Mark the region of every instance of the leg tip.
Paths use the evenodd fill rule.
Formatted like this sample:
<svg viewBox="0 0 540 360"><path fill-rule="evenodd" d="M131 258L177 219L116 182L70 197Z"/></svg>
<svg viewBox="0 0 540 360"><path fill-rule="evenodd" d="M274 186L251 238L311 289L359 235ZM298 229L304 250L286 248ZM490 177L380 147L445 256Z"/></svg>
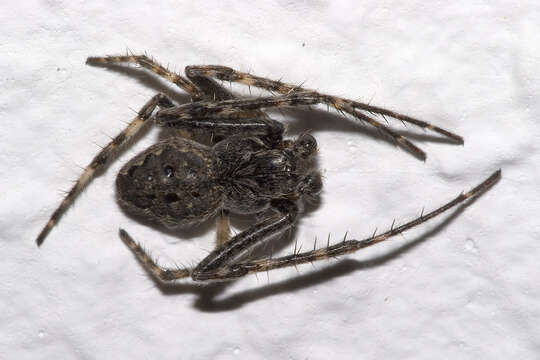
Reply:
<svg viewBox="0 0 540 360"><path fill-rule="evenodd" d="M94 66L103 66L108 64L108 59L104 57L88 57L86 60L85 64L87 65Z"/></svg>
<svg viewBox="0 0 540 360"><path fill-rule="evenodd" d="M120 228L119 231L119 236L124 243L128 244L132 242L134 242L133 241L129 235L125 230Z"/></svg>

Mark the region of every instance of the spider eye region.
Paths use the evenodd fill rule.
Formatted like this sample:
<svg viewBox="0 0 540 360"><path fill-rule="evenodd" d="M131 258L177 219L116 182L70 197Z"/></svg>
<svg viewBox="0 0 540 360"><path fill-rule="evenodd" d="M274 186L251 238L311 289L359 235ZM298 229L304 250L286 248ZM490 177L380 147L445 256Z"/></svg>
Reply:
<svg viewBox="0 0 540 360"><path fill-rule="evenodd" d="M307 159L315 153L317 149L317 143L315 139L312 135L305 133L300 136L295 142L293 148L296 153L302 158Z"/></svg>

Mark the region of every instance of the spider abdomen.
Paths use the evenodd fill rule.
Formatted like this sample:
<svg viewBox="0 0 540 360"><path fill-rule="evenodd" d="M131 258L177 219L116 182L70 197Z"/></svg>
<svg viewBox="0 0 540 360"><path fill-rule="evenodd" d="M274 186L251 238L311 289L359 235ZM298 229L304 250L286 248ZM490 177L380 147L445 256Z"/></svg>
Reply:
<svg viewBox="0 0 540 360"><path fill-rule="evenodd" d="M120 171L116 181L118 199L121 206L130 212L148 217L170 227L189 225L202 221L213 215L222 203L223 193L221 186L216 183L215 161L212 149L199 143L181 138L169 138L150 147L128 162Z"/></svg>

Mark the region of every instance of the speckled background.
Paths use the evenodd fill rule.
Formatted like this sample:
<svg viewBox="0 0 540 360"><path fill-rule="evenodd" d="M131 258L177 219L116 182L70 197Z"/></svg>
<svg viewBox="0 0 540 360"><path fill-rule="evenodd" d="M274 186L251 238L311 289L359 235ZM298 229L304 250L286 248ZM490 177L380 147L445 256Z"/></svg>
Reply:
<svg viewBox="0 0 540 360"><path fill-rule="evenodd" d="M535 1L468 1L446 2L336 1L215 2L51 1L19 1L0 4L0 114L2 129L0 136L0 358L5 359L157 359L436 359L533 359L540 353L539 176L540 5ZM503 181L472 204L430 222L388 242L344 258L245 278L227 286L197 286L186 282L168 290L157 288L116 234L121 225L166 265L193 264L212 249L215 234L211 223L189 231L169 232L139 223L121 212L114 200L114 176L123 163L161 136L159 129L151 130L90 185L39 249L34 239L78 174L96 153L155 92L175 89L136 71L117 72L84 65L86 56L145 51L179 72L187 64L221 64L290 82L401 111L455 131L465 137L465 146L451 145L397 121L388 120L428 153L427 162L421 162L369 129L332 113L299 111L276 114L288 123L291 136L308 129L318 138L325 189L320 207L308 208L291 237L274 242L282 254L293 252L295 237L305 250L326 240L339 241L347 231L350 238L361 238L419 215L422 208L432 209L473 186L499 167L503 169ZM234 220L237 229L246 225L244 219ZM186 101L179 91L174 99Z"/></svg>

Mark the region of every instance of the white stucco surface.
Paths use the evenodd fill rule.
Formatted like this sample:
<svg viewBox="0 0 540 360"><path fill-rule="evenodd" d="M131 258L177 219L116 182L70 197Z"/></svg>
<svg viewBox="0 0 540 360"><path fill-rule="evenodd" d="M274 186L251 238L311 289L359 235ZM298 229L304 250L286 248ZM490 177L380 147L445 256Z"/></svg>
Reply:
<svg viewBox="0 0 540 360"><path fill-rule="evenodd" d="M536 359L540 351L540 249L540 193L538 184L540 172L540 5L535 1L396 2L364 1L184 2L168 1L130 2L11 1L0 4L0 122L0 301L0 358L5 359L407 359ZM136 70L122 72L84 65L87 55L122 54L128 49L136 53L145 51L179 73L188 64L221 64L330 93L386 107L429 121L465 136L465 146L450 145L427 133L388 118L390 125L407 135L429 155L424 164L367 127L322 110L278 113L288 124L292 137L307 129L318 139L325 188L320 206L307 210L289 241L276 241L283 255L293 251L296 238L305 250L325 243L329 233L335 243L348 231L348 238L361 238L403 222L440 205L475 185L499 167L503 169L503 180L468 207L451 212L387 242L337 260L250 276L228 285L198 286L186 281L166 290L156 286L118 237L119 226L127 230L164 265L194 264L212 249L215 233L211 223L197 229L176 233L145 225L124 214L115 202L114 181L117 171L128 159L157 140L160 129L152 129L89 186L39 249L34 240L81 170L153 94L176 89Z"/></svg>

